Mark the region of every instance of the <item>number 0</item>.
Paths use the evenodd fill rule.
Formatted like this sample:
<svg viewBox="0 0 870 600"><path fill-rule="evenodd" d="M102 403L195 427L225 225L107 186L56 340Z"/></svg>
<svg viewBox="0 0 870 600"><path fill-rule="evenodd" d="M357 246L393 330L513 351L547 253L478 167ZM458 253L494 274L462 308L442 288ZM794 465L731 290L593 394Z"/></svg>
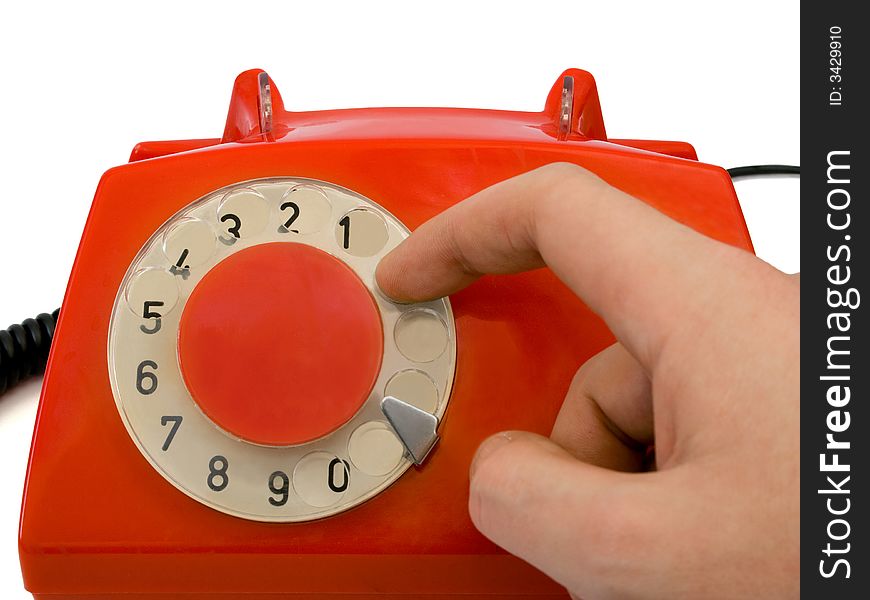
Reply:
<svg viewBox="0 0 870 600"><path fill-rule="evenodd" d="M335 458L329 463L328 472L328 487L334 492L339 493L343 492L347 489L349 482L349 464L345 461ZM343 474L341 483L336 483L336 467L340 466Z"/></svg>

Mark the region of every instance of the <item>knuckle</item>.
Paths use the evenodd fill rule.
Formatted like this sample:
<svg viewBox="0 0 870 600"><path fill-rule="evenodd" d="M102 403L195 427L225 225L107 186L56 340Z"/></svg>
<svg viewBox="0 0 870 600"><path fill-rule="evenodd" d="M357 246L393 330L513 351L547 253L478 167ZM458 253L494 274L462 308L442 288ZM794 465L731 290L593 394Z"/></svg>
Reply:
<svg viewBox="0 0 870 600"><path fill-rule="evenodd" d="M590 171L575 164L563 162L549 164L539 169L540 179L538 183L541 193L537 194L532 209L535 213L536 219L558 222L564 219L566 214L579 210L589 210L604 197L611 186Z"/></svg>
<svg viewBox="0 0 870 600"><path fill-rule="evenodd" d="M612 349L616 347L619 343L615 343L598 353L592 356L579 366L572 379L569 388L569 394L578 394L592 396L590 388L594 386L594 381L601 378L595 374L602 369L606 372L606 364L612 355Z"/></svg>
<svg viewBox="0 0 870 600"><path fill-rule="evenodd" d="M538 171L547 183L560 189L564 186L574 189L581 185L585 186L594 185L603 181L600 178L590 171L576 164L567 162L554 162L540 168Z"/></svg>
<svg viewBox="0 0 870 600"><path fill-rule="evenodd" d="M576 164L564 161L556 161L540 167L537 171L544 176L560 179L573 176L587 176L592 174L590 172Z"/></svg>
<svg viewBox="0 0 870 600"><path fill-rule="evenodd" d="M469 259L461 233L461 228L454 213L447 211L445 214L445 235L441 238L442 242L439 254L442 256L442 260L456 265L465 273L471 275L480 275L474 265Z"/></svg>
<svg viewBox="0 0 870 600"><path fill-rule="evenodd" d="M591 373L594 371L598 355L594 355L581 365L576 372L573 377L571 384L571 389L581 389L582 387L588 379Z"/></svg>

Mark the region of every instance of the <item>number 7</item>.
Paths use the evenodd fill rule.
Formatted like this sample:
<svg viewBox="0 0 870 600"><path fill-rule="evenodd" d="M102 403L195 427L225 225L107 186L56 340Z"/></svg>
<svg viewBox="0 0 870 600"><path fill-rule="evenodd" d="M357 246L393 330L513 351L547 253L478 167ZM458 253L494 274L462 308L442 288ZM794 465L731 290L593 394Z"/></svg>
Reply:
<svg viewBox="0 0 870 600"><path fill-rule="evenodd" d="M162 447L162 451L167 451L175 436L177 431L179 428L183 419L182 416L161 416L161 425L165 427L169 422L173 423L165 441Z"/></svg>

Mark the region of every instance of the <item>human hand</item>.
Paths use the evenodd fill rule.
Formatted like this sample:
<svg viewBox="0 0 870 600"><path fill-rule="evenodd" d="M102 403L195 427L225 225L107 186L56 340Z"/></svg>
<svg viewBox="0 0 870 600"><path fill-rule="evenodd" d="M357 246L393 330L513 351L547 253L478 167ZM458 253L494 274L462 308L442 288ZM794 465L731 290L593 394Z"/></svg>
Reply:
<svg viewBox="0 0 870 600"><path fill-rule="evenodd" d="M750 254L704 237L574 165L553 164L494 185L434 217L382 260L376 273L380 288L397 301L421 301L453 293L486 273L510 273L548 266L606 322L619 341L585 363L575 376L549 439L526 432L504 432L483 442L471 466L469 510L476 527L494 542L545 572L582 598L766 598L799 596L799 313L800 278L785 275ZM645 449L654 442L656 471L642 473Z"/></svg>

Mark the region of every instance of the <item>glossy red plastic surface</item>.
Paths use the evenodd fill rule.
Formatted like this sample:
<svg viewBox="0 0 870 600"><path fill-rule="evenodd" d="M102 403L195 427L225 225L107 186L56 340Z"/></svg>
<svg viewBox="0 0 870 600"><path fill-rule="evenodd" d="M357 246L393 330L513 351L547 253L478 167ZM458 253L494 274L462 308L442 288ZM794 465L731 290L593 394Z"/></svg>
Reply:
<svg viewBox="0 0 870 600"><path fill-rule="evenodd" d="M141 142L136 145L130 155L129 162L134 162L151 158L155 158L171 154L193 150L215 145L220 143L221 139L198 139L171 141L163 141Z"/></svg>
<svg viewBox="0 0 870 600"><path fill-rule="evenodd" d="M624 139L612 140L612 142L619 145L631 147L656 153L694 160L698 159L695 149L689 143L674 141L644 140Z"/></svg>
<svg viewBox="0 0 870 600"><path fill-rule="evenodd" d="M304 244L276 242L249 247L227 258L206 273L190 295L181 318L178 335L179 363L188 391L205 414L216 424L238 437L262 445L284 446L304 443L326 435L345 423L359 410L373 388L379 372L383 350L383 331L377 306L363 283L347 265L325 252Z"/></svg>
<svg viewBox="0 0 870 600"><path fill-rule="evenodd" d="M464 198L496 182L557 160L579 164L666 214L711 237L750 251L751 244L730 178L722 168L607 141L592 77L584 71L568 70L575 78L575 103L568 140L556 139L560 76L542 113L457 109L369 109L290 113L276 104L273 132L262 136L257 121L256 70L243 73L237 82L224 136L225 143L128 164L108 171L100 183L69 283L43 389L25 491L20 536L21 563L27 588L51 598L94 598L101 594L131 593L126 598L186 597L200 599L215 594L246 598L304 597L358 599L387 594L403 597L564 597L564 590L534 568L500 550L476 531L467 513L468 466L479 442L494 432L513 428L548 434L576 368L614 340L607 327L546 269L510 276L486 277L452 297L459 352L452 398L440 431L442 439L423 468L412 469L382 494L355 509L321 521L286 525L251 522L221 514L182 494L155 472L131 441L117 413L108 378L106 352L109 318L119 283L140 247L166 219L190 202L222 186L259 177L300 176L325 180L350 188L382 205L412 229Z"/></svg>

